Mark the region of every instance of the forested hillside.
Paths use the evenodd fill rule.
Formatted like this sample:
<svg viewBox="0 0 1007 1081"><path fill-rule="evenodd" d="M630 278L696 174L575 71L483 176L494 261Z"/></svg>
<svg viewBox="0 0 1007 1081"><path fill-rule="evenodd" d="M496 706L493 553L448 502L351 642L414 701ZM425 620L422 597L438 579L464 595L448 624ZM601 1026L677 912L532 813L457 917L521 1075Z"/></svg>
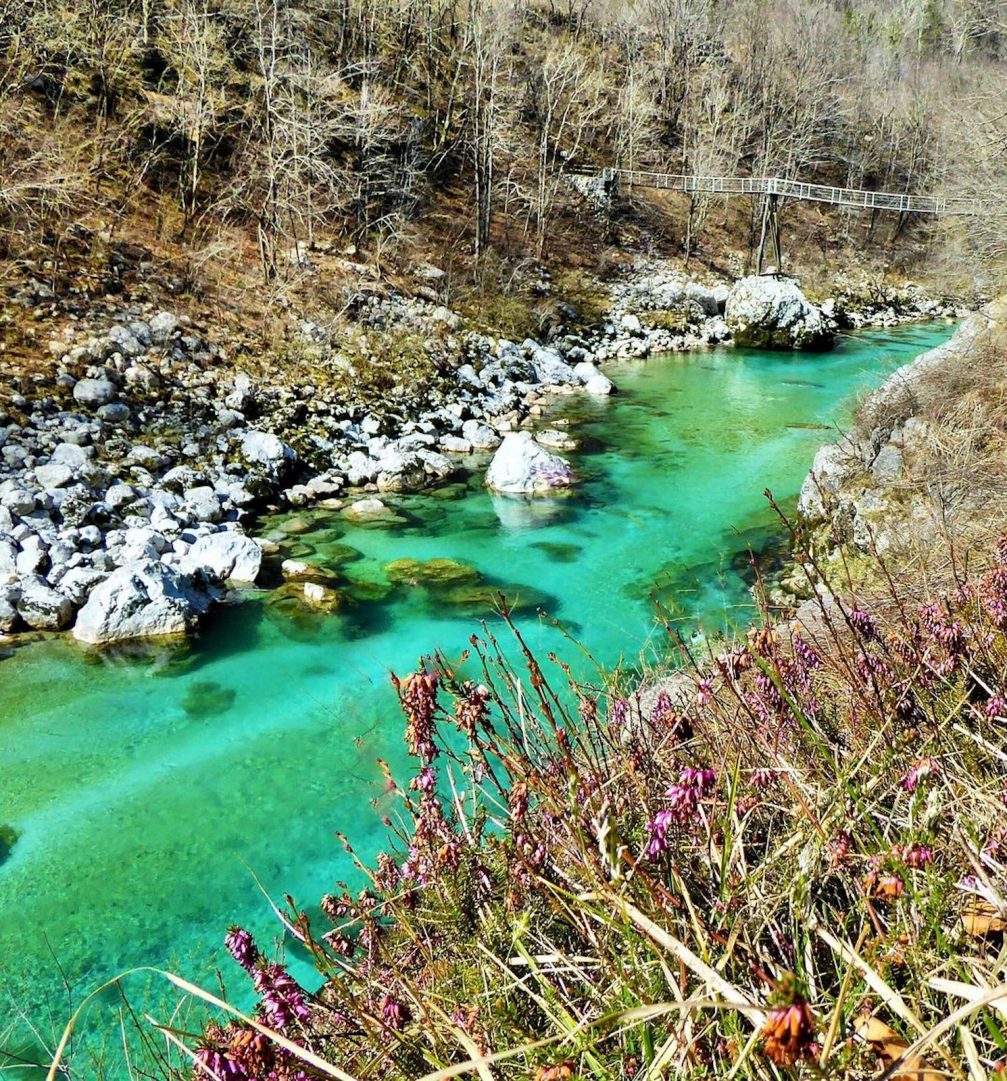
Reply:
<svg viewBox="0 0 1007 1081"><path fill-rule="evenodd" d="M0 26L0 254L57 281L108 241L135 241L173 263L179 289L234 282L247 271L261 284L295 277L311 244L361 245L383 270L401 256L452 250L465 275L502 289L521 260L548 263L561 236L604 245L624 231L682 254L716 255L725 227L744 244L757 210L735 204L731 223L722 200L702 195L677 208L674 225L630 212L605 223L585 215L560 172L568 160L699 173L769 174L893 191L967 193L989 198L1007 172L1002 156L1007 14L998 0L728 0L721 2L682 0L301 0L7 0ZM876 236L862 215L817 217L801 241L822 247L887 240L904 222ZM996 219L969 230L969 246L994 265L1003 253ZM965 240L955 231L938 245L943 263L953 264Z"/></svg>

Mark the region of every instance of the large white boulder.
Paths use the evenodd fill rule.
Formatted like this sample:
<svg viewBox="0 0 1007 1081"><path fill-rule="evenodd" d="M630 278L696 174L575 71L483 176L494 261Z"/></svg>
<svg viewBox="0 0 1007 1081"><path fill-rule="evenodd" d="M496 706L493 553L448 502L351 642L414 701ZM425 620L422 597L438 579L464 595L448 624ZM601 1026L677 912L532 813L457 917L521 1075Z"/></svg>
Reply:
<svg viewBox="0 0 1007 1081"><path fill-rule="evenodd" d="M736 344L760 349L789 349L822 350L831 347L834 337L831 327L821 311L806 298L792 279L765 275L742 278L734 285L728 297L725 310L725 319Z"/></svg>
<svg viewBox="0 0 1007 1081"><path fill-rule="evenodd" d="M185 634L194 629L213 603L208 595L196 589L186 576L160 562L149 560L121 567L93 589L86 604L79 612L72 633L76 639L93 645L140 638Z"/></svg>
<svg viewBox="0 0 1007 1081"><path fill-rule="evenodd" d="M185 556L184 567L189 574L201 573L224 582L229 581L241 584L253 584L260 571L263 550L252 538L230 530L199 537Z"/></svg>
<svg viewBox="0 0 1007 1081"><path fill-rule="evenodd" d="M523 431L507 434L493 457L485 478L486 487L505 493L537 493L570 486L574 483L570 464L565 459L551 453L534 441L530 433Z"/></svg>

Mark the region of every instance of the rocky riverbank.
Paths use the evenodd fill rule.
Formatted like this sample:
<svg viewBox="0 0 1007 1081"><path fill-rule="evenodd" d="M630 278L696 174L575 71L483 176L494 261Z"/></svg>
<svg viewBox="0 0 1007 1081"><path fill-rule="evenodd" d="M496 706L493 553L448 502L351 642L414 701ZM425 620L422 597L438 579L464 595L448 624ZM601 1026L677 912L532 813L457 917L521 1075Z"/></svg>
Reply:
<svg viewBox="0 0 1007 1081"><path fill-rule="evenodd" d="M950 340L897 370L866 400L850 433L819 450L799 496L798 517L803 542L824 577L837 573L856 584L860 566L874 566L874 554L896 562L911 559L925 563L928 550L947 540L984 540L1003 526L1003 420L999 404L1005 383L1004 342L1007 329L1007 308L1001 300L965 317ZM819 574L807 565L794 567L785 574L774 599L785 606L808 597L818 585Z"/></svg>
<svg viewBox="0 0 1007 1081"><path fill-rule="evenodd" d="M248 587L258 578L264 547L245 533L256 512L266 506L322 504L331 510L364 517L384 514L380 496L437 485L485 460L507 434L531 427L556 395L576 393L606 396L615 388L597 365L605 360L737 340L754 345L823 347L841 321L871 318L835 304L814 306L789 279L770 277L709 285L687 280L666 267L643 263L610 286L609 312L603 324L558 329L548 344L529 339L521 343L465 330L458 315L433 299L397 294L366 298L357 308L353 335L301 320L292 331L288 358L247 371L212 333L174 312L124 304L91 321L76 319L49 343L50 374L13 381L0 416L0 633L66 630L88 644L191 631L231 587ZM567 463L524 435L507 443L487 482L510 493L530 493L574 482ZM410 358L404 354L400 373L373 401L352 399L354 382L364 385L368 350L405 346L424 355L426 377L410 383ZM930 314L947 314L946 306L932 305Z"/></svg>

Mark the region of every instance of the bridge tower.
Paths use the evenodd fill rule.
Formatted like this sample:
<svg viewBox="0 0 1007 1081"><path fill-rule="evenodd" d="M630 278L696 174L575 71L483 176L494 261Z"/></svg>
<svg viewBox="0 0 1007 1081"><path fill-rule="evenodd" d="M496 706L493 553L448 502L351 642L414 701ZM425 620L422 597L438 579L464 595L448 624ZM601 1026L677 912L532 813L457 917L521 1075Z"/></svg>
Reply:
<svg viewBox="0 0 1007 1081"><path fill-rule="evenodd" d="M780 206L780 195L772 193L766 196L763 202L763 211L760 238L758 250L756 270L757 274L762 274L767 237L772 241L775 257L777 271L782 271L782 256L780 222L779 210Z"/></svg>

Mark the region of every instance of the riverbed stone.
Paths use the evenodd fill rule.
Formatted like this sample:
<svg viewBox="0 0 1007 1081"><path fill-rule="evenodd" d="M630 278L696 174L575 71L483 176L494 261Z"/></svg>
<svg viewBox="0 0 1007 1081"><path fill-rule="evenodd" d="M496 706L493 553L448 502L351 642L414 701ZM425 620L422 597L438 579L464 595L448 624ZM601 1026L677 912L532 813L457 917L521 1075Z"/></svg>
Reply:
<svg viewBox="0 0 1007 1081"><path fill-rule="evenodd" d="M880 484L888 484L898 480L901 475L903 466L903 451L891 443L884 445L871 464L870 471L875 480Z"/></svg>
<svg viewBox="0 0 1007 1081"><path fill-rule="evenodd" d="M36 574L31 574L22 578L20 584L20 593L15 604L17 612L27 626L36 630L58 631L65 628L70 623L73 613L73 608L69 599L51 587L44 578Z"/></svg>
<svg viewBox="0 0 1007 1081"><path fill-rule="evenodd" d="M72 482L74 478L74 470L70 466L58 461L50 461L50 462L36 467L35 471L36 479L44 489L55 489L64 487Z"/></svg>
<svg viewBox="0 0 1007 1081"><path fill-rule="evenodd" d="M462 434L475 450L487 450L494 449L501 444L501 436L485 423L478 420L473 419L464 422L462 426Z"/></svg>
<svg viewBox="0 0 1007 1081"><path fill-rule="evenodd" d="M73 397L78 404L91 408L96 409L113 401L117 394L117 388L109 379L80 379L73 388Z"/></svg>
<svg viewBox="0 0 1007 1081"><path fill-rule="evenodd" d="M243 584L253 584L259 575L263 551L253 539L234 531L225 531L201 537L192 546L185 559L185 568L190 574L201 573L221 581Z"/></svg>
<svg viewBox="0 0 1007 1081"><path fill-rule="evenodd" d="M73 636L80 641L91 644L101 644L132 639L185 634L194 629L211 606L212 598L196 588L188 577L158 561L146 560L124 566L115 571L92 591L87 602L79 612L73 628Z"/></svg>
<svg viewBox="0 0 1007 1081"><path fill-rule="evenodd" d="M497 491L507 493L537 493L572 486L573 474L569 464L562 458L551 453L536 443L528 431L508 433L496 452L485 477L485 485Z"/></svg>
<svg viewBox="0 0 1007 1081"><path fill-rule="evenodd" d="M383 502L376 498L365 498L351 503L343 510L343 514L350 519L361 521L371 521L394 516L394 512Z"/></svg>
<svg viewBox="0 0 1007 1081"><path fill-rule="evenodd" d="M264 469L274 476L279 476L287 472L297 461L297 456L293 449L274 434L250 429L241 438L240 446L243 457L250 463Z"/></svg>

